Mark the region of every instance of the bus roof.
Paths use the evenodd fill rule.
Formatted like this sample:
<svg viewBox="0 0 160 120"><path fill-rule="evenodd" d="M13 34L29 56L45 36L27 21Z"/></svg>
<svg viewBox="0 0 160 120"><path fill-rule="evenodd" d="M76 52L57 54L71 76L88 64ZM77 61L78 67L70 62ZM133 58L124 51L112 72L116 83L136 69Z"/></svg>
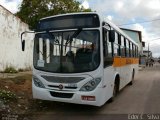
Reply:
<svg viewBox="0 0 160 120"><path fill-rule="evenodd" d="M80 14L78 15L85 14L97 14L99 16L96 12L76 12L74 13L69 13L56 15L43 18L39 19L42 20L43 20L51 18L63 16L70 15L76 15Z"/></svg>

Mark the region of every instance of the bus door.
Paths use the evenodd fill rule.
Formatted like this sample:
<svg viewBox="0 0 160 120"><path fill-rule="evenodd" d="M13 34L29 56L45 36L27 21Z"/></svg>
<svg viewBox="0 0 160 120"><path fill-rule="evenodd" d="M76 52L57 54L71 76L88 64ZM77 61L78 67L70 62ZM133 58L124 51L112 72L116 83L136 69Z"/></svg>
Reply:
<svg viewBox="0 0 160 120"><path fill-rule="evenodd" d="M113 43L111 42L109 42L109 30L108 30L105 28L103 28L103 54L104 70L104 83L102 84L107 85L107 89L111 89L110 86L111 88L111 84L113 84L114 69L113 65L114 59L113 54L114 56L113 51Z"/></svg>

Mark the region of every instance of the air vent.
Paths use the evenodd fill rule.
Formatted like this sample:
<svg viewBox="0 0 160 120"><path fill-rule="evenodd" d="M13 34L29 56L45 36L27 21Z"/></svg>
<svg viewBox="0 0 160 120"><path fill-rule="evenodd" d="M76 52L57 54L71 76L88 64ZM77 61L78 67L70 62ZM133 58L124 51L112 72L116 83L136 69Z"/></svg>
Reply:
<svg viewBox="0 0 160 120"><path fill-rule="evenodd" d="M86 78L80 77L62 77L48 76L40 76L49 82L58 83L64 83L66 84L69 83L67 84L72 83L77 83L85 79Z"/></svg>
<svg viewBox="0 0 160 120"><path fill-rule="evenodd" d="M48 87L53 88L59 88L59 86L53 85L48 85ZM72 87L64 86L64 88L69 89L77 89L77 87Z"/></svg>
<svg viewBox="0 0 160 120"><path fill-rule="evenodd" d="M54 92L50 92L50 93L53 97L64 98L72 98L73 97L73 93L64 93Z"/></svg>

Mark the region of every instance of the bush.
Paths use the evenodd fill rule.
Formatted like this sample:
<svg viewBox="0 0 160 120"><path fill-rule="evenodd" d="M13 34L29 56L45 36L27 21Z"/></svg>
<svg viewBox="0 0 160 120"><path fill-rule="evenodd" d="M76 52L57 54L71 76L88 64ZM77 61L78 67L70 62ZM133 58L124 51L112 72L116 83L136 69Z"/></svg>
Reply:
<svg viewBox="0 0 160 120"><path fill-rule="evenodd" d="M30 67L25 67L27 68L22 69L24 68L19 68L18 71L19 72L31 71L33 69Z"/></svg>
<svg viewBox="0 0 160 120"><path fill-rule="evenodd" d="M16 100L16 95L13 93L9 91L4 90L0 90L0 100L1 100L5 103L7 103L11 101Z"/></svg>
<svg viewBox="0 0 160 120"><path fill-rule="evenodd" d="M18 72L14 67L10 66L11 67L6 67L4 71L4 73L18 73Z"/></svg>
<svg viewBox="0 0 160 120"><path fill-rule="evenodd" d="M19 67L18 72L24 72L25 70L21 68L20 69Z"/></svg>

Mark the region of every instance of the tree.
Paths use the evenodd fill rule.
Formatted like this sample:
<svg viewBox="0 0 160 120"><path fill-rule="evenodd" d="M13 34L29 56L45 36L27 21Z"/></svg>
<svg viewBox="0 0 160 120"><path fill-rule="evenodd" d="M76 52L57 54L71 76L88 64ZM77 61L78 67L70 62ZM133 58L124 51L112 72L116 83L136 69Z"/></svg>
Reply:
<svg viewBox="0 0 160 120"><path fill-rule="evenodd" d="M16 14L18 17L22 19L22 21L26 22L30 27L30 29L34 29L36 26L36 25L40 18L47 17L47 16L51 16L59 14L75 12L89 12L92 10L90 9L85 9L82 7L83 8L78 7L80 6L80 3L78 1L74 0L23 0L23 1L20 7L19 6L19 10Z"/></svg>

